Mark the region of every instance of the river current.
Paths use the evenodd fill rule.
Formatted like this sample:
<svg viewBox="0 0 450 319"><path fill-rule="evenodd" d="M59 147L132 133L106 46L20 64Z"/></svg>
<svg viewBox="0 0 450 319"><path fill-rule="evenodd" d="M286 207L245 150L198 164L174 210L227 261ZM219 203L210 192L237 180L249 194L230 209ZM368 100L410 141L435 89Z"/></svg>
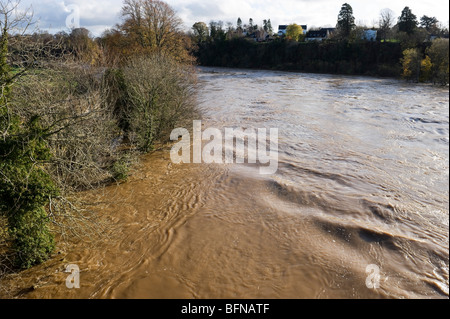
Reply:
<svg viewBox="0 0 450 319"><path fill-rule="evenodd" d="M212 68L198 68L198 99L203 115L203 128L278 129L278 171L271 175L261 175L256 164L172 164L168 149L146 156L129 182L102 190L105 201L96 208L112 224L106 240L91 246L81 241L65 247L61 257L21 274L23 287L36 286L18 296L28 298L305 298L449 298L449 88L411 84L391 79ZM64 268L69 262L81 268L80 289L66 288Z"/></svg>

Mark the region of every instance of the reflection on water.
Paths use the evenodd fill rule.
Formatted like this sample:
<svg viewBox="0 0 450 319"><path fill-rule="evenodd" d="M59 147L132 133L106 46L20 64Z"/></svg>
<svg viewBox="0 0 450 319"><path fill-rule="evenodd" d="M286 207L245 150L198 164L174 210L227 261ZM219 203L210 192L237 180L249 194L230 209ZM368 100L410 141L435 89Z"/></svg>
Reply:
<svg viewBox="0 0 450 319"><path fill-rule="evenodd" d="M393 80L367 78L202 68L200 72L199 95L206 126L220 128L279 128L279 171L273 176L258 175L258 168L251 165L171 164L168 152L159 152L146 157L139 172L129 183L107 189L106 195L110 203L97 208L113 224L108 240L94 247L78 244L69 249L64 259L51 261L23 274L25 285L39 281L38 288L22 296L29 298L395 298L448 297L449 234L449 109L448 88L411 85ZM81 289L75 291L65 288L66 274L61 272L69 262L81 267ZM380 268L380 289L369 289L366 284L368 264Z"/></svg>

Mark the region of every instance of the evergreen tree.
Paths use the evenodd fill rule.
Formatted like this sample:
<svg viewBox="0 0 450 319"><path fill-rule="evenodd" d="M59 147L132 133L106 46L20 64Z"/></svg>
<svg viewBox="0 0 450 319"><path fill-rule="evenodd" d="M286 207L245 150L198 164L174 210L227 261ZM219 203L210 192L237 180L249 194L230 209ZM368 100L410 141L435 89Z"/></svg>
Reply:
<svg viewBox="0 0 450 319"><path fill-rule="evenodd" d="M242 29L242 21L240 17L239 17L237 21L237 28L240 29L238 28Z"/></svg>
<svg viewBox="0 0 450 319"><path fill-rule="evenodd" d="M437 25L439 21L434 17L429 17L425 15L420 19L420 26L426 29L428 32L432 33L436 33L440 30L439 29Z"/></svg>
<svg viewBox="0 0 450 319"><path fill-rule="evenodd" d="M347 3L345 3L341 8L338 18L337 28L338 28L340 33L343 38L348 38L350 35L352 30L356 27L355 20L352 7Z"/></svg>
<svg viewBox="0 0 450 319"><path fill-rule="evenodd" d="M398 25L399 31L405 32L408 34L413 34L415 31L418 25L417 19L416 15L414 15L409 7L405 7L402 12L401 16L399 18Z"/></svg>
<svg viewBox="0 0 450 319"><path fill-rule="evenodd" d="M272 25L271 24L271 20L269 19L267 20L263 20L263 27L264 31L270 35L272 35L273 31Z"/></svg>
<svg viewBox="0 0 450 319"><path fill-rule="evenodd" d="M271 35L273 34L273 28L272 26L271 21L269 18L267 22L268 33Z"/></svg>

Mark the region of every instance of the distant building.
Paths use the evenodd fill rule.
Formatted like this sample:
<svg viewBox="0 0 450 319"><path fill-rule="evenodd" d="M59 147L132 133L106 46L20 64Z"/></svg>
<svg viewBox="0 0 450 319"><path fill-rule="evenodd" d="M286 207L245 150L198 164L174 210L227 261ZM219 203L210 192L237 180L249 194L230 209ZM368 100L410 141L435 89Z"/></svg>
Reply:
<svg viewBox="0 0 450 319"><path fill-rule="evenodd" d="M377 37L377 30L364 30L363 39L369 41L376 41Z"/></svg>
<svg viewBox="0 0 450 319"><path fill-rule="evenodd" d="M331 34L335 31L335 28L322 28L318 30L307 31L305 40L308 41L322 41L329 38Z"/></svg>
<svg viewBox="0 0 450 319"><path fill-rule="evenodd" d="M281 36L286 35L287 25L279 25L278 31L278 35Z"/></svg>
<svg viewBox="0 0 450 319"><path fill-rule="evenodd" d="M286 35L286 32L288 25L279 25L278 34L278 36L282 36ZM303 34L306 35L307 31L307 25L301 25L301 26L303 30Z"/></svg>

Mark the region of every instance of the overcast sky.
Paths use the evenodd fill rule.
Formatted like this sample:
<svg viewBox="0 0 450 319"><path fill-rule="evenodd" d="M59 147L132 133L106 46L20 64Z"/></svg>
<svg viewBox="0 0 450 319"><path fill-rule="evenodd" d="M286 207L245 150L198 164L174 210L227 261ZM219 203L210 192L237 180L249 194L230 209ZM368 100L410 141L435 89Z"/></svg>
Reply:
<svg viewBox="0 0 450 319"><path fill-rule="evenodd" d="M265 0L167 0L166 2L171 5L183 20L188 30L194 22L201 21L208 23L212 20L219 20L236 23L239 16L246 24L251 17L256 24L261 24L263 19L271 19L276 32L278 24L306 24L310 27L335 26L341 6L346 0L285 0L281 1ZM94 35L100 35L104 30L112 27L120 21L120 12L123 0L22 0L22 6L32 6L36 20L39 20L39 29L52 32L64 30L68 30L66 21L75 8L79 8L80 20L80 26L91 30ZM378 19L380 11L385 8L393 10L396 16L400 16L402 10L405 6L409 6L419 19L423 15L434 16L447 27L449 19L449 0L347 0L352 7L357 22L372 27Z"/></svg>

